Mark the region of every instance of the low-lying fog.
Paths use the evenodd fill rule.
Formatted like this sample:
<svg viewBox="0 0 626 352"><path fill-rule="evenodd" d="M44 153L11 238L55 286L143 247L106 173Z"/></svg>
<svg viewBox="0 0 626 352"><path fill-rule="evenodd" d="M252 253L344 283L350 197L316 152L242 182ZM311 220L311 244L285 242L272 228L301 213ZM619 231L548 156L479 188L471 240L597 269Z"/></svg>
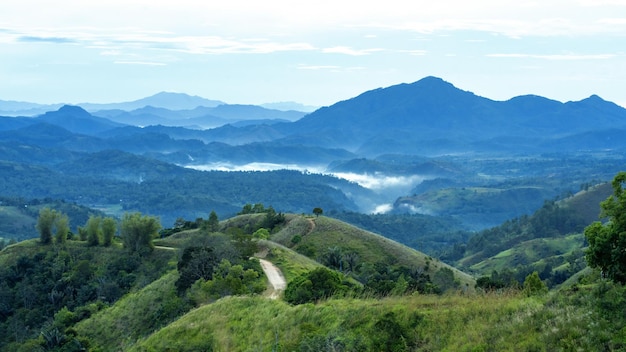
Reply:
<svg viewBox="0 0 626 352"><path fill-rule="evenodd" d="M370 197L365 198L361 196L353 198L362 211L368 213L387 213L393 209L393 204L398 197L409 195L413 188L428 178L422 175L389 175L381 173L362 173L340 172L331 172L327 171L326 166L314 166L310 165L263 163L256 162L246 164L238 165L227 163L214 163L202 165L186 165L186 167L203 171L258 171L295 170L310 173L328 175L342 179L348 180L374 192L376 196L374 200Z"/></svg>

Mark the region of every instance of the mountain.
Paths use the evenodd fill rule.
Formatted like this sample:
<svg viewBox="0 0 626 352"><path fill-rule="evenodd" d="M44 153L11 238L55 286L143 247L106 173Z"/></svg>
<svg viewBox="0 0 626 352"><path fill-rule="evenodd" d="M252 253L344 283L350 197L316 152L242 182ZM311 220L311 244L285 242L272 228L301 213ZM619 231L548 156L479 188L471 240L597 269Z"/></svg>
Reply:
<svg viewBox="0 0 626 352"><path fill-rule="evenodd" d="M241 126L256 124L271 124L294 121L304 116L305 112L295 111L284 111L269 109L252 105L238 105L222 104L215 107L200 106L193 109L181 110L173 110L151 106L146 106L142 108L128 111L118 109L110 110L104 110L93 112L94 116L100 116L121 123L139 126L158 125L184 127L199 129L215 128L228 124L237 124Z"/></svg>
<svg viewBox="0 0 626 352"><path fill-rule="evenodd" d="M65 104L40 104L28 102L14 101L0 100L0 116L34 116L42 114L48 111L56 110Z"/></svg>
<svg viewBox="0 0 626 352"><path fill-rule="evenodd" d="M183 93L161 92L151 96L128 102L102 104L88 103L83 103L77 104L90 111L107 110L118 109L128 111L142 108L148 106L173 110L184 110L193 109L199 106L214 107L224 103L220 101L206 99L198 96L192 96Z"/></svg>
<svg viewBox="0 0 626 352"><path fill-rule="evenodd" d="M411 84L403 84L368 91L356 97L318 110L291 124L279 126L290 135L285 141L291 143L320 144L357 151L370 156L385 153L412 153L424 155L443 153L467 152L473 150L472 144L498 138L505 140L510 139L521 143L512 145L519 150L533 146L536 139L545 141L591 131L615 128L620 129L626 128L626 109L595 96L576 102L561 103L537 96L524 96L505 101L494 101L457 88L444 80L434 77L428 77ZM585 148L585 141L581 140L580 148ZM522 140L532 136L535 140Z"/></svg>
<svg viewBox="0 0 626 352"><path fill-rule="evenodd" d="M96 135L104 131L123 126L123 124L117 123L107 119L97 117L92 115L82 108L78 106L65 105L59 109L60 110L48 112L38 117L37 119L46 123L61 126L67 130L76 133L90 135Z"/></svg>

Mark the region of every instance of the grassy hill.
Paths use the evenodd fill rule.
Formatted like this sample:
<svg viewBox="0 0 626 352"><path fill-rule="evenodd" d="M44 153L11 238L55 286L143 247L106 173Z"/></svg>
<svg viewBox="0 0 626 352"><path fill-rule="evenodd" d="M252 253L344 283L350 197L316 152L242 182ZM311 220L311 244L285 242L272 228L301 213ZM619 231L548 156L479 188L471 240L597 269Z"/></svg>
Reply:
<svg viewBox="0 0 626 352"><path fill-rule="evenodd" d="M361 229L338 220L322 216L318 217L296 216L290 218L286 226L271 236L272 240L318 261L324 262L324 257L331 252L339 252L344 255L349 253L357 255L351 271L358 271L359 265L367 263L383 263L390 266L397 265L417 269L423 269L426 274L433 277L443 268L451 270L454 274L454 280L458 280L458 287L474 288L475 281L472 277L438 260L399 243L379 235ZM350 271L349 267L344 270Z"/></svg>
<svg viewBox="0 0 626 352"><path fill-rule="evenodd" d="M189 312L174 322L137 342L129 351L485 351L618 350L624 347L623 334L619 332L621 319L607 310L624 306L618 303L610 304L608 300L601 297L600 289L588 286L580 291L562 291L550 296L528 297L515 293L493 293L465 296L460 295L442 296L421 295L375 299L333 299L315 304L291 306L283 302L251 297L229 297ZM608 287L609 294L623 294L623 288Z"/></svg>
<svg viewBox="0 0 626 352"><path fill-rule="evenodd" d="M463 254L454 261L455 266L478 275L492 276L508 283L512 280L522 283L527 274L537 271L542 279L552 286L559 285L585 267L584 250L586 243L583 234L584 227L599 219L600 210L599 203L607 198L612 193L611 184L604 183L580 192L572 196L559 201L545 202L543 207L531 215L510 220L499 226L480 232L471 238L462 250Z"/></svg>
<svg viewBox="0 0 626 352"><path fill-rule="evenodd" d="M383 237L331 218L289 214L272 229L269 239L251 241L256 245L256 256L265 257L281 269L288 282L294 282L316 268L328 267L340 272L351 289L338 295L303 304L291 305L281 299L273 300L264 294L230 295L217 299L196 300L208 281L199 280L187 291L179 291L180 264L189 248L210 244L218 248L221 241L228 240L236 245L267 223L267 215L263 213L237 216L220 222L216 233L211 234L202 228L182 230L155 241L155 252L135 263L138 267L129 274L112 268L126 269L130 259L118 244L109 248L88 247L81 241L69 241L64 247L57 245L42 246L37 240L24 241L0 251L0 274L13 281L0 281L0 295L6 303L10 293L27 292L19 286L38 278L51 277L51 287L62 282L91 278L94 290L112 280L131 277L135 279L129 289L114 299L102 300L99 295L81 305L77 301L64 306L60 301L46 310L47 318L38 310L39 326L16 335L18 327L25 322L27 307L17 307L14 312L0 303L0 326L3 330L2 346L16 351L47 350L79 351L82 347L92 351L324 351L506 350L613 350L625 346L619 333L625 316L614 312L626 311L618 297L626 297L626 288L602 281L596 271L587 269L565 286L546 295L530 295L516 289L483 292L474 290L475 278L440 261ZM475 271L504 270L521 253L538 263L549 263L576 249L580 233L564 237L534 238L522 241L490 258L471 264ZM42 300L51 299L50 288L32 286L32 290L41 289ZM408 291L411 282L428 283ZM21 280L11 273L22 272ZM86 290L79 285L76 292Z"/></svg>

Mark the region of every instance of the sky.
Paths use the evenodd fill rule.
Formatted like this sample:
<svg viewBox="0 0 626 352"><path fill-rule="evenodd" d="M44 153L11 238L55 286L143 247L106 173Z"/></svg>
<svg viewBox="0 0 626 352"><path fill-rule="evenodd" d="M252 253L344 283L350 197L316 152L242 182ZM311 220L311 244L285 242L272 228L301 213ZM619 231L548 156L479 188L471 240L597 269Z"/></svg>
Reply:
<svg viewBox="0 0 626 352"><path fill-rule="evenodd" d="M564 102L580 100L593 94L626 107L626 0L455 1L449 0L410 1L328 0L307 1L267 0L263 1L221 0L204 1L192 0L93 0L1 0L0 5L0 99L41 103L105 103L135 100L163 91L185 93L234 104L257 104L288 101L317 106L326 106L372 89L416 81L427 76L437 76L464 90L495 100L506 100L518 95L535 94Z"/></svg>

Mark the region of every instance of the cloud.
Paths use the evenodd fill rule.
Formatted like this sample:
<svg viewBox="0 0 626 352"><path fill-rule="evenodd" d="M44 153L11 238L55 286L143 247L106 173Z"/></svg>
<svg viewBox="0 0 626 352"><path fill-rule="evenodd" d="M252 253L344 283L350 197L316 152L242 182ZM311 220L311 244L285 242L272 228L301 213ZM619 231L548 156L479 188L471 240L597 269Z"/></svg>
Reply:
<svg viewBox="0 0 626 352"><path fill-rule="evenodd" d="M159 62L137 61L123 60L122 60L118 60L113 62L116 64L133 65L156 66L164 66L167 64Z"/></svg>
<svg viewBox="0 0 626 352"><path fill-rule="evenodd" d="M366 69L366 67L360 66L349 66L327 65L316 65L300 64L296 66L296 69L301 70L323 71L338 72L346 73L347 72L361 71Z"/></svg>
<svg viewBox="0 0 626 352"><path fill-rule="evenodd" d="M612 59L618 56L614 54L533 54L511 53L503 53L501 54L487 54L486 57L503 58L516 58L527 59L527 58L536 59L562 61L585 60L601 60Z"/></svg>
<svg viewBox="0 0 626 352"><path fill-rule="evenodd" d="M338 70L342 67L338 66L332 65L311 65L301 64L297 66L297 69L304 70Z"/></svg>
<svg viewBox="0 0 626 352"><path fill-rule="evenodd" d="M371 213L376 214L384 214L390 212L392 209L393 211L393 205L388 203L384 204L377 205Z"/></svg>
<svg viewBox="0 0 626 352"><path fill-rule="evenodd" d="M409 55L416 56L424 56L428 54L428 51L426 50L401 50L398 52L403 53L408 53Z"/></svg>
<svg viewBox="0 0 626 352"><path fill-rule="evenodd" d="M379 191L391 189L405 188L409 189L422 182L426 179L425 177L420 175L400 176L391 176L377 173L373 174L342 173L341 173L332 173L333 176L345 179L358 184L365 188L367 188L375 191Z"/></svg>
<svg viewBox="0 0 626 352"><path fill-rule="evenodd" d="M343 54L353 56L359 56L368 55L374 52L384 51L380 48L372 49L368 49L358 50L343 46L338 46L336 47L325 48L321 50L323 53L332 54Z"/></svg>
<svg viewBox="0 0 626 352"><path fill-rule="evenodd" d="M129 28L123 27L106 29L108 30L89 27L63 28L4 29L1 33L6 33L1 40L7 42L73 44L79 44L86 48L99 48L104 55L122 51L155 50L201 55L206 54L266 54L278 52L299 51L310 51L317 49L309 43L298 41L282 41L259 38L240 39L223 37L216 35L186 35L176 34L169 31L149 31L137 28Z"/></svg>
<svg viewBox="0 0 626 352"><path fill-rule="evenodd" d="M71 43L75 43L76 41L70 38L58 37L49 37L27 36L19 36L18 38L17 36L17 41L22 42L45 43L66 44Z"/></svg>

